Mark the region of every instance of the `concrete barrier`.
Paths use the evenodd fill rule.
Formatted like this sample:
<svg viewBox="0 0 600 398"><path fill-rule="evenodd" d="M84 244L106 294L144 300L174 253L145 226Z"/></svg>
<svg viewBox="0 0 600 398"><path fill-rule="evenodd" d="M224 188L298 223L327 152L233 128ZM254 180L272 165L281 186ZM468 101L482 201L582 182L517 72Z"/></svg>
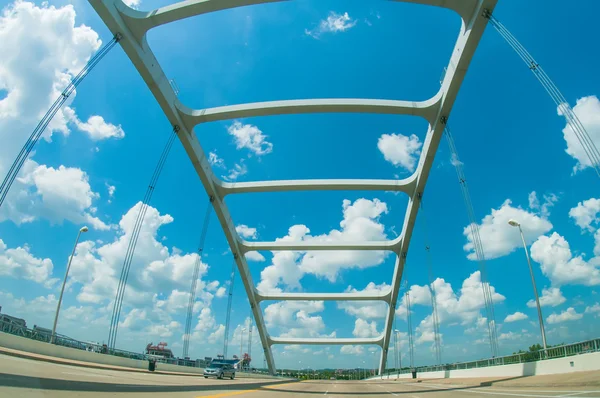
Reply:
<svg viewBox="0 0 600 398"><path fill-rule="evenodd" d="M28 353L69 360L109 366L115 366L137 370L148 370L148 361L144 360L137 360L110 355L91 352L67 347L59 346L22 337L0 332L0 347L3 347ZM171 372L184 373L194 375L203 375L204 368L188 367L162 363L156 363L156 371L161 372ZM247 373L238 372L235 377L242 378L283 379L279 377L261 374ZM83 365L74 363L76 365Z"/></svg>
<svg viewBox="0 0 600 398"><path fill-rule="evenodd" d="M59 346L26 338L5 333L0 333L0 346L16 350L37 354L77 361L96 363L105 365L125 367L137 369L148 369L148 361L137 360L92 352L67 347Z"/></svg>
<svg viewBox="0 0 600 398"><path fill-rule="evenodd" d="M600 352L596 352L532 362L493 366L476 368L429 372L418 372L417 378L460 378L483 377L513 377L542 375L561 374L582 371L600 370ZM398 375L392 374L390 375L384 375L382 379L396 379ZM401 374L399 379L411 379L411 374ZM372 379L381 379L381 377L376 377Z"/></svg>

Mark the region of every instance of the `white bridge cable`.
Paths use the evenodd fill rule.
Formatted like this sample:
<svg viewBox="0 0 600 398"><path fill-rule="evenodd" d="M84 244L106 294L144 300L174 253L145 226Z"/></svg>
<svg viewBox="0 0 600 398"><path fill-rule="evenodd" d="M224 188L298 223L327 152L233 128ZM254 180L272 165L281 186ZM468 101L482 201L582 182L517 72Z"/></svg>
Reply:
<svg viewBox="0 0 600 398"><path fill-rule="evenodd" d="M200 266L202 262L202 257L209 224L210 218L212 211L212 203L214 198L210 197L203 221L203 225L197 251L198 255L195 262L191 284L188 303L184 336L183 351L183 358L187 358L189 353L189 344L192 320L193 316L193 309L196 297L196 292Z"/></svg>
<svg viewBox="0 0 600 398"><path fill-rule="evenodd" d="M498 357L498 348L497 331L495 319L493 299L487 274L485 254L479 231L479 227L476 219L466 179L462 165L457 152L453 137L448 126L444 130L451 153L452 158L452 162L455 167L464 202L466 207L474 250L478 261L484 301L486 313L489 339L492 357Z"/></svg>
<svg viewBox="0 0 600 398"><path fill-rule="evenodd" d="M529 68L559 109L562 112L588 157L592 166L600 178L600 152L590 137L582 123L573 110L566 99L555 84L527 50L506 27L491 14L486 12L485 16L489 19L490 23L506 41Z"/></svg>
<svg viewBox="0 0 600 398"><path fill-rule="evenodd" d="M235 274L236 264L235 259L232 263L232 269L230 278L230 282L228 296L228 300L226 318L226 322L224 336L224 347L223 351L224 359L227 359L227 355L229 338L229 334L231 313L231 309L232 303Z"/></svg>
<svg viewBox="0 0 600 398"><path fill-rule="evenodd" d="M135 251L136 246L148 206L165 163L179 128L175 126L164 147L151 179L137 216L124 260L116 296L113 306L113 311L109 331L108 345L109 349L114 349L124 294L132 261Z"/></svg>
<svg viewBox="0 0 600 398"><path fill-rule="evenodd" d="M414 352L413 331L411 317L410 291L407 286L407 290L405 293L405 300L407 311L407 326L408 330L409 350L410 365L411 369L414 368Z"/></svg>
<svg viewBox="0 0 600 398"><path fill-rule="evenodd" d="M432 308L432 320L434 332L434 344L436 351L436 364L441 365L441 342L439 324L439 318L437 308L436 292L434 284L433 267L433 262L431 257L430 246L426 213L423 204L423 198L421 194L420 199L421 214L423 220L424 242L425 246L427 267Z"/></svg>
<svg viewBox="0 0 600 398"><path fill-rule="evenodd" d="M64 104L76 88L100 61L116 44L121 38L121 34L117 34L89 60L83 68L68 84L48 110L36 126L10 167L0 187L0 207L1 207L13 183L21 169L25 161L52 119Z"/></svg>

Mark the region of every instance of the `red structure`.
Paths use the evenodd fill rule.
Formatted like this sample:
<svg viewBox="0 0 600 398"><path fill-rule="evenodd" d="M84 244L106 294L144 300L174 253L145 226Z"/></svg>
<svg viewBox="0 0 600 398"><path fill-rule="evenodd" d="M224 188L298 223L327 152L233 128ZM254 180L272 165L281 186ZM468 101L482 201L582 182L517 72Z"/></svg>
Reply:
<svg viewBox="0 0 600 398"><path fill-rule="evenodd" d="M164 342L160 342L155 346L151 344L153 344L152 342L147 345L146 350L146 354L150 355L159 356L165 358L174 358L173 354L171 350L167 348L168 343Z"/></svg>

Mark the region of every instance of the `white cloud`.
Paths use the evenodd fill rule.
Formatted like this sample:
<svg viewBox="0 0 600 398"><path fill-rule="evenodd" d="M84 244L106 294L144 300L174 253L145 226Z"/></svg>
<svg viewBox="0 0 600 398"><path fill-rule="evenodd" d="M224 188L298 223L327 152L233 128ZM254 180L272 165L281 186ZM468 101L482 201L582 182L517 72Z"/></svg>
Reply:
<svg viewBox="0 0 600 398"><path fill-rule="evenodd" d="M522 337L519 333L515 333L511 331L511 332L506 333L502 333L498 336L498 340L502 341L513 340L518 340L522 339Z"/></svg>
<svg viewBox="0 0 600 398"><path fill-rule="evenodd" d="M260 156L271 153L274 145L266 140L267 136L262 133L262 131L253 125L247 124L243 125L240 121L235 121L228 129L229 134L234 137L237 149L246 148L256 155Z"/></svg>
<svg viewBox="0 0 600 398"><path fill-rule="evenodd" d="M596 147L600 147L600 100L595 96L588 96L578 99L576 104L573 110L585 128L589 136ZM590 160L585 152L571 126L567 123L565 127L562 131L567 145L566 152L578 162L574 167L574 172L584 169L591 166ZM562 105L556 108L559 115L563 115Z"/></svg>
<svg viewBox="0 0 600 398"><path fill-rule="evenodd" d="M19 1L4 8L0 17L0 52L3 56L0 61L0 89L8 93L0 102L0 176L5 176L10 165L42 116L67 85L73 76L77 74L101 44L97 33L86 25L75 26L76 13L72 4L61 7L48 6L46 2L39 7L32 3ZM90 190L86 173L76 168L55 168L39 165L30 158L25 163L0 211L0 220L9 219L18 224L48 216L51 222L61 222L66 219L75 223L89 223L96 228L107 229L106 225L92 215L92 207L86 204L97 195ZM50 142L54 132L68 135L70 131L68 125L74 112L69 106L77 93L73 93L64 108L57 113L42 137ZM100 128L101 116L94 116L82 126L96 137L107 130ZM121 135L122 129L115 136Z"/></svg>
<svg viewBox="0 0 600 398"><path fill-rule="evenodd" d="M225 168L225 165L224 160L217 155L216 151L210 151L209 154L208 160L210 165L220 168Z"/></svg>
<svg viewBox="0 0 600 398"><path fill-rule="evenodd" d="M124 0L124 3L128 6L132 8L136 9L140 6L141 2L141 0Z"/></svg>
<svg viewBox="0 0 600 398"><path fill-rule="evenodd" d="M600 313L600 303L596 302L593 306L586 306L585 311L585 313Z"/></svg>
<svg viewBox="0 0 600 398"><path fill-rule="evenodd" d="M364 319L381 319L387 317L388 306L385 302L375 302L369 301L365 302L349 301L341 301L337 303L338 309L343 309L347 314ZM373 282L369 282L365 288L361 290L358 290L349 285L345 292L357 293L355 292L364 293L371 293L388 292L391 290L391 286L385 283L378 285Z"/></svg>
<svg viewBox="0 0 600 398"><path fill-rule="evenodd" d="M600 199L591 198L582 202L579 202L577 206L570 209L569 216L574 219L576 224L583 230L586 230L593 233L597 228L600 218L597 216L600 212Z"/></svg>
<svg viewBox="0 0 600 398"><path fill-rule="evenodd" d="M518 230L508 224L509 219L513 219L520 223L527 243L529 244L540 236L550 231L553 227L551 223L546 219L525 210L519 207L513 207L511 200L507 199L499 209L492 209L491 214L484 217L479 225L479 231L483 248L486 258L491 259L501 257L510 253L518 248L522 248L522 241ZM464 250L468 252L467 258L473 261L477 259L474 249L473 238L470 226L466 226L463 231L468 241L464 246Z"/></svg>
<svg viewBox="0 0 600 398"><path fill-rule="evenodd" d="M354 337L362 338L377 337L382 333L377 331L377 326L376 321L369 322L363 319L359 318L355 320L355 326L353 332Z"/></svg>
<svg viewBox="0 0 600 398"><path fill-rule="evenodd" d="M422 144L416 135L407 136L400 134L382 134L378 140L377 147L384 156L385 160L391 163L396 167L400 166L411 172L415 170L416 165Z"/></svg>
<svg viewBox="0 0 600 398"><path fill-rule="evenodd" d="M257 288L264 292L280 291L279 284L285 285L293 289L300 288L300 280L306 273L326 278L333 283L337 279L341 270L349 268L364 268L376 266L383 262L388 253L381 251L331 251L297 252L273 252L272 264L263 269L260 281ZM342 202L343 219L340 223L341 230L333 230L325 234L313 236L305 225L295 225L289 228L288 235L275 241L335 242L386 240L385 227L378 221L381 215L387 213L387 205L378 199L370 200L362 198L352 203L348 200Z"/></svg>
<svg viewBox="0 0 600 398"><path fill-rule="evenodd" d="M237 178L243 175L247 174L248 170L247 166L242 162L234 164L234 168L230 169L227 175L222 175L222 179L223 178L228 181L233 181L237 180Z"/></svg>
<svg viewBox="0 0 600 398"><path fill-rule="evenodd" d="M268 305L264 311L264 317L266 325L269 329L276 328L280 331L280 337L291 337L295 338L302 337L335 337L335 332L329 336L322 334L326 327L322 317L314 314L324 311L324 301L286 301L284 302L278 302Z"/></svg>
<svg viewBox="0 0 600 398"><path fill-rule="evenodd" d="M319 25L315 28L311 30L305 29L305 34L306 34L315 38L319 38L321 34L326 33L332 33L343 32L350 29L356 25L357 21L350 18L349 14L346 12L341 14L331 11L326 19L320 21Z"/></svg>
<svg viewBox="0 0 600 398"><path fill-rule="evenodd" d="M257 234L257 230L258 229L249 227L245 224L241 224L236 226L236 232L242 237L248 239L248 238L255 239L258 237Z"/></svg>
<svg viewBox="0 0 600 398"><path fill-rule="evenodd" d="M0 240L0 275L29 280L42 284L54 283L57 279L51 280L50 278L52 274L53 266L51 259L47 258L43 259L34 257L30 252L28 247L18 247L10 250L1 238Z"/></svg>
<svg viewBox="0 0 600 398"><path fill-rule="evenodd" d="M511 314L507 316L504 320L506 323L519 321L521 320L528 319L528 316L525 314L521 312L516 312L513 314Z"/></svg>
<svg viewBox="0 0 600 398"><path fill-rule="evenodd" d="M262 262L266 260L264 256L260 253L256 251L251 251L246 253L245 252L245 256L248 261Z"/></svg>
<svg viewBox="0 0 600 398"><path fill-rule="evenodd" d="M63 111L68 121L74 124L78 130L87 134L89 138L95 141L112 138L120 139L124 138L125 134L121 126L120 125L116 126L110 123L107 123L102 116L94 115L89 117L87 122L82 122L76 114L74 109L69 107L65 107L64 111Z"/></svg>
<svg viewBox="0 0 600 398"><path fill-rule="evenodd" d="M220 298L224 297L227 293L227 289L226 288L221 286L221 287L218 288L215 294L215 297Z"/></svg>
<svg viewBox="0 0 600 398"><path fill-rule="evenodd" d="M552 193L543 195L543 201L541 204L535 191L533 191L528 195L529 207L532 210L538 211L541 217L545 219L549 218L550 212L550 208L554 206L559 200L558 196Z"/></svg>
<svg viewBox="0 0 600 398"><path fill-rule="evenodd" d="M534 261L540 263L543 274L551 280L552 284L558 286L568 284L579 284L589 286L600 285L600 271L597 266L585 261L582 256L573 257L569 244L562 236L555 232L549 236L541 236L531 247L531 256Z"/></svg>
<svg viewBox="0 0 600 398"><path fill-rule="evenodd" d="M340 348L340 352L341 354L352 355L363 355L365 351L364 352L364 347L359 345L344 345Z"/></svg>
<svg viewBox="0 0 600 398"><path fill-rule="evenodd" d="M545 306L550 306L555 307L559 305L564 303L566 300L559 288L555 287L545 288L542 291L542 295L539 299L540 303L540 306L544 307ZM537 306L536 301L532 299L527 302L527 306L530 308L536 308Z"/></svg>
<svg viewBox="0 0 600 398"><path fill-rule="evenodd" d="M112 185L106 183L107 193L108 191L109 198L113 198L114 194L116 190L116 187Z"/></svg>
<svg viewBox="0 0 600 398"><path fill-rule="evenodd" d="M569 307L568 309L564 311L559 314L554 313L547 317L547 322L550 324L562 323L562 322L578 320L584 316L581 314L576 312L573 307Z"/></svg>

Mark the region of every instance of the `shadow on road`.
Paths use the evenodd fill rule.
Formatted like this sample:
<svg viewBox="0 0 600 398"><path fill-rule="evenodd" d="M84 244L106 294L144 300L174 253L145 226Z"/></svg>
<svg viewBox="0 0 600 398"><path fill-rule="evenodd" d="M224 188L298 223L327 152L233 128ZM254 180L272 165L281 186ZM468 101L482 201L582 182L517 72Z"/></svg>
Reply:
<svg viewBox="0 0 600 398"><path fill-rule="evenodd" d="M144 392L149 393L202 391L225 390L233 391L242 390L257 390L263 387L289 383L290 381L261 382L241 383L231 384L227 383L219 384L177 385L154 385L132 384L119 384L96 382L66 380L47 378L42 378L18 375L0 373L0 386L46 390L97 392L108 392L112 393L123 392Z"/></svg>
<svg viewBox="0 0 600 398"><path fill-rule="evenodd" d="M46 390L119 393L123 392L140 393L163 393L186 392L217 391L225 390L230 391L261 390L272 392L313 395L323 395L323 391L309 391L296 387L300 385L289 381L259 382L236 384L230 384L225 382L221 384L173 385L118 384L86 381L77 381L35 377L0 373L0 386L22 388ZM414 389L393 392L397 395L466 390L480 387L478 386L461 386L461 387ZM384 391L360 391L353 391L344 392L336 391L335 396L388 395L391 393ZM302 383L331 385L332 381L311 381ZM343 381L344 385L350 384L366 386L371 383ZM282 385L289 385L284 388L278 387Z"/></svg>

